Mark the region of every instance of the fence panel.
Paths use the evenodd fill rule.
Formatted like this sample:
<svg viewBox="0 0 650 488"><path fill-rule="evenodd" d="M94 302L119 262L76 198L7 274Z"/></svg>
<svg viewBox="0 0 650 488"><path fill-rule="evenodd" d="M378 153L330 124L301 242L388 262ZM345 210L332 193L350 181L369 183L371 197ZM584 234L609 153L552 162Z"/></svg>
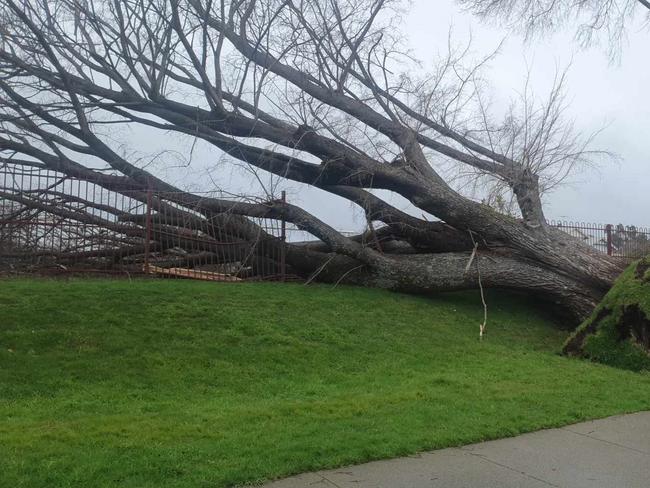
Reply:
<svg viewBox="0 0 650 488"><path fill-rule="evenodd" d="M264 280L286 279L285 239L286 227L283 221L271 219L254 219L226 213L208 213L200 211L197 204L179 203L181 194L148 192L119 185L119 177L108 177L102 185L72 178L39 168L5 165L0 170L0 273L37 273L41 274L80 273L127 275L141 275L223 281Z"/></svg>
<svg viewBox="0 0 650 488"><path fill-rule="evenodd" d="M611 256L626 261L631 261L642 257L650 253L650 229L637 227L632 225L616 224L618 225L585 223L565 221L551 221L550 224L594 247L598 250Z"/></svg>

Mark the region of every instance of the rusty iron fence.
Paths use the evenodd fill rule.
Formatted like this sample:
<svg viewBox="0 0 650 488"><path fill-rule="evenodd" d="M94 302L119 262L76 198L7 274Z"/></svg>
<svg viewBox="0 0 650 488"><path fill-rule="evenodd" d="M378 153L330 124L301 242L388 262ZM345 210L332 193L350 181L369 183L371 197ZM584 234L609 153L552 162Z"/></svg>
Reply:
<svg viewBox="0 0 650 488"><path fill-rule="evenodd" d="M622 224L603 224L563 221L550 221L550 224L594 247L607 255L626 261L631 261L650 254L650 229Z"/></svg>
<svg viewBox="0 0 650 488"><path fill-rule="evenodd" d="M282 220L244 217L228 213L207 214L199 209L197 203L179 203L178 194L136 190L120 184L121 178L107 175L102 182L91 182L35 167L5 165L0 168L0 274L65 274L140 275L175 278L190 278L214 281L283 280L288 279L284 244L287 234L287 223ZM200 199L217 195L205 193L196 195Z"/></svg>

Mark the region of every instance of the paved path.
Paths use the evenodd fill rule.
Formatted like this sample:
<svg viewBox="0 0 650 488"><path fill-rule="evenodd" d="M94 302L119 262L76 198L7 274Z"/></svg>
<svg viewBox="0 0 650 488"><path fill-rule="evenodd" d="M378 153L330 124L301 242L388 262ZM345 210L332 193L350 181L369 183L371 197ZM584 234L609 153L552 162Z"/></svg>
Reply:
<svg viewBox="0 0 650 488"><path fill-rule="evenodd" d="M518 437L435 451L410 457L374 462L357 466L306 474L267 484L266 488L508 488L650 488L650 411L635 414L620 416L522 435Z"/></svg>

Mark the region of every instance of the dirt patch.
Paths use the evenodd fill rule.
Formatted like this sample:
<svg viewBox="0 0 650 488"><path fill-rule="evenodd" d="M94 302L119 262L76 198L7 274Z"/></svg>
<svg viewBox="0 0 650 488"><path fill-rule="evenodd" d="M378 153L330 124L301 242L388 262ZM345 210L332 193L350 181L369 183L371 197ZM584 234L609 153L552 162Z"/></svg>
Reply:
<svg viewBox="0 0 650 488"><path fill-rule="evenodd" d="M585 327L578 331L569 342L566 343L563 349L563 353L569 355L581 355L583 346L586 337L596 332L601 321L607 317L612 313L612 310L604 306L597 314L595 318Z"/></svg>
<svg viewBox="0 0 650 488"><path fill-rule="evenodd" d="M619 341L630 339L643 348L646 352L650 353L650 321L644 312L640 309L638 305L629 305L624 308L622 316L617 325L617 329L619 334Z"/></svg>

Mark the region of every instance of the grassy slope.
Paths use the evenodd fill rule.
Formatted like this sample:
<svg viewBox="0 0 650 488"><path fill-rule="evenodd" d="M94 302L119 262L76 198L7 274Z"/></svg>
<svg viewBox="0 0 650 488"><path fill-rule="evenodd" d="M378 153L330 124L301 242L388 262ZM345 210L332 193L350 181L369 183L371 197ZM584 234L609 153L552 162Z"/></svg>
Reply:
<svg viewBox="0 0 650 488"><path fill-rule="evenodd" d="M546 320L519 299L502 295L490 296L489 336L480 343L477 339L481 310L475 294L457 294L428 299L363 289L264 284L217 284L176 281L143 282L101 281L0 281L0 487L206 487L222 486L486 439L627 411L650 409L650 377L556 355L566 334L553 329Z"/></svg>

